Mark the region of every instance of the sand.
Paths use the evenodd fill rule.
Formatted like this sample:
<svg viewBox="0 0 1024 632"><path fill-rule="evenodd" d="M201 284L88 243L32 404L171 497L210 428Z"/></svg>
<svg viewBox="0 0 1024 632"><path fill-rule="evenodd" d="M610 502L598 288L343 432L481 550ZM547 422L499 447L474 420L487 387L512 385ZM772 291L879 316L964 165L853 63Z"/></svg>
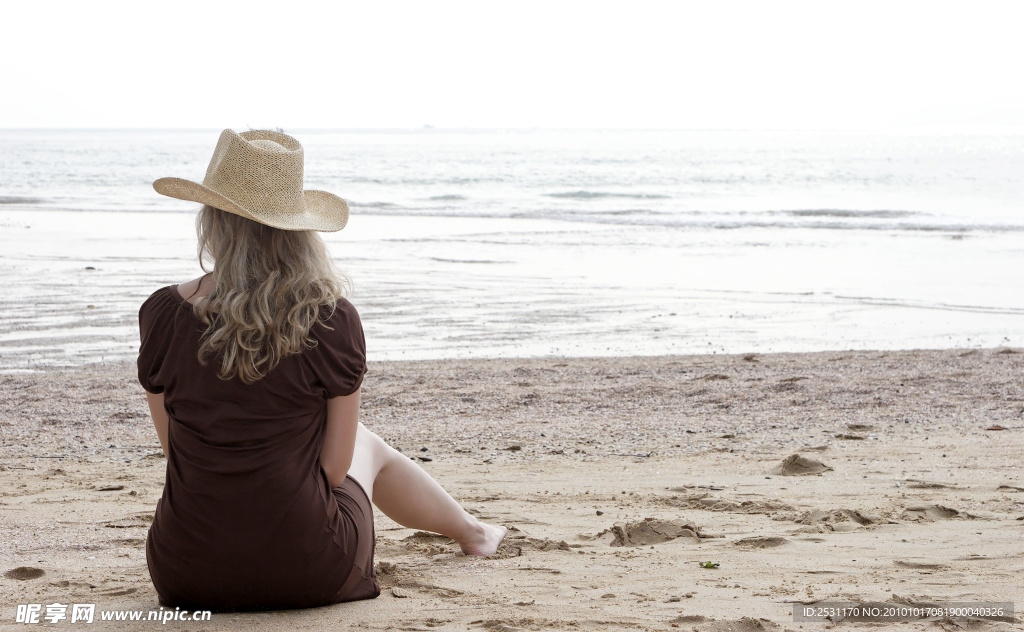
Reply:
<svg viewBox="0 0 1024 632"><path fill-rule="evenodd" d="M470 512L510 527L508 540L493 558L466 558L450 540L399 527L378 512L376 561L383 592L378 599L299 611L217 614L206 623L93 623L89 629L285 630L359 629L448 630L823 630L831 624L793 621L793 605L835 601L910 603L1024 602L1024 483L1020 468L1024 422L1024 353L1016 349L969 350L605 358L469 360L372 363L364 385L363 422L430 471ZM145 565L144 538L163 483L164 462L130 363L0 376L0 629L26 629L14 622L17 603L94 603L103 610L159 608ZM1016 629L1016 623L934 619L890 626L903 630Z"/></svg>

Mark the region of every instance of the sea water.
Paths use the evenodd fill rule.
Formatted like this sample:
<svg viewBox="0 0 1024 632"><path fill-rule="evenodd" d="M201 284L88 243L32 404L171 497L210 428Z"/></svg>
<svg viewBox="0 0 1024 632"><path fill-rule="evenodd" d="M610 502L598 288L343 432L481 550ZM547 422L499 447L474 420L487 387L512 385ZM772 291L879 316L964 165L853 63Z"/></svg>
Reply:
<svg viewBox="0 0 1024 632"><path fill-rule="evenodd" d="M724 131L444 130L384 131L286 130L304 143L307 188L330 190L348 200L352 213L345 231L325 235L335 257L354 284L351 299L362 315L371 359L561 355L601 355L1024 346L1024 135L911 131L861 132ZM157 177L176 176L201 181L219 131L0 130L0 276L7 290L0 298L0 371L132 358L137 350L137 305L155 288L198 276L192 221L195 205L157 195L150 185Z"/></svg>

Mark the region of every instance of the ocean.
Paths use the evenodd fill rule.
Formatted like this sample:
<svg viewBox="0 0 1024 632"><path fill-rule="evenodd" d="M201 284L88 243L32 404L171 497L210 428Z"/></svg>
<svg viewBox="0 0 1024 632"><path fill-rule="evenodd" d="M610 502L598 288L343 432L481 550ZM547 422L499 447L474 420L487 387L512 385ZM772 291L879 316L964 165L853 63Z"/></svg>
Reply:
<svg viewBox="0 0 1024 632"><path fill-rule="evenodd" d="M303 142L307 158L306 186L336 191L359 213L550 219L608 224L730 228L746 227L984 231L1024 230L1024 136L907 133L754 131L427 131L289 131ZM218 136L218 131L0 131L0 204L43 209L154 211L181 211L182 203L153 194L150 182L169 173L201 180Z"/></svg>
<svg viewBox="0 0 1024 632"><path fill-rule="evenodd" d="M911 131L862 132L724 131L474 130L423 129L388 131L287 130L305 145L307 188L328 190L345 198L352 208L349 227L326 237L339 264L354 282L352 300L362 315L372 359L562 355L630 355L1003 346L1024 346L1024 135ZM0 277L9 289L0 300L0 371L132 358L137 348L136 307L153 289L197 276L191 216L196 205L158 196L150 183L165 175L201 181L220 130L0 130Z"/></svg>

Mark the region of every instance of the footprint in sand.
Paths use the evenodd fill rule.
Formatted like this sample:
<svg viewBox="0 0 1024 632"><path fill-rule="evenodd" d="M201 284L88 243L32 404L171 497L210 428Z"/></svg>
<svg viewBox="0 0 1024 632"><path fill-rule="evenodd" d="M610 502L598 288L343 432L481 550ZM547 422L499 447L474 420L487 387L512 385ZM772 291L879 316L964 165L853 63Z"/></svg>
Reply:
<svg viewBox="0 0 1024 632"><path fill-rule="evenodd" d="M793 454L785 459L775 468L770 472L777 475L788 476L818 475L828 471L832 471L832 468L819 461L802 456L799 454Z"/></svg>

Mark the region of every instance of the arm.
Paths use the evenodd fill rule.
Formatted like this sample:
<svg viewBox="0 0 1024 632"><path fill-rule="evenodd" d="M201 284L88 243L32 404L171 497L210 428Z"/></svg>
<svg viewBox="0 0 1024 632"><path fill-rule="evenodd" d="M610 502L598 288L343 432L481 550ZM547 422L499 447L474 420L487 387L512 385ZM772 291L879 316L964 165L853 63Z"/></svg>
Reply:
<svg viewBox="0 0 1024 632"><path fill-rule="evenodd" d="M326 428L324 442L320 455L320 463L326 474L331 488L338 487L347 474L352 462L358 425L358 416L361 392L357 389L353 394L328 399Z"/></svg>
<svg viewBox="0 0 1024 632"><path fill-rule="evenodd" d="M169 418L164 403L164 393L155 394L146 391L147 400L153 421L165 458L168 453L168 432Z"/></svg>

